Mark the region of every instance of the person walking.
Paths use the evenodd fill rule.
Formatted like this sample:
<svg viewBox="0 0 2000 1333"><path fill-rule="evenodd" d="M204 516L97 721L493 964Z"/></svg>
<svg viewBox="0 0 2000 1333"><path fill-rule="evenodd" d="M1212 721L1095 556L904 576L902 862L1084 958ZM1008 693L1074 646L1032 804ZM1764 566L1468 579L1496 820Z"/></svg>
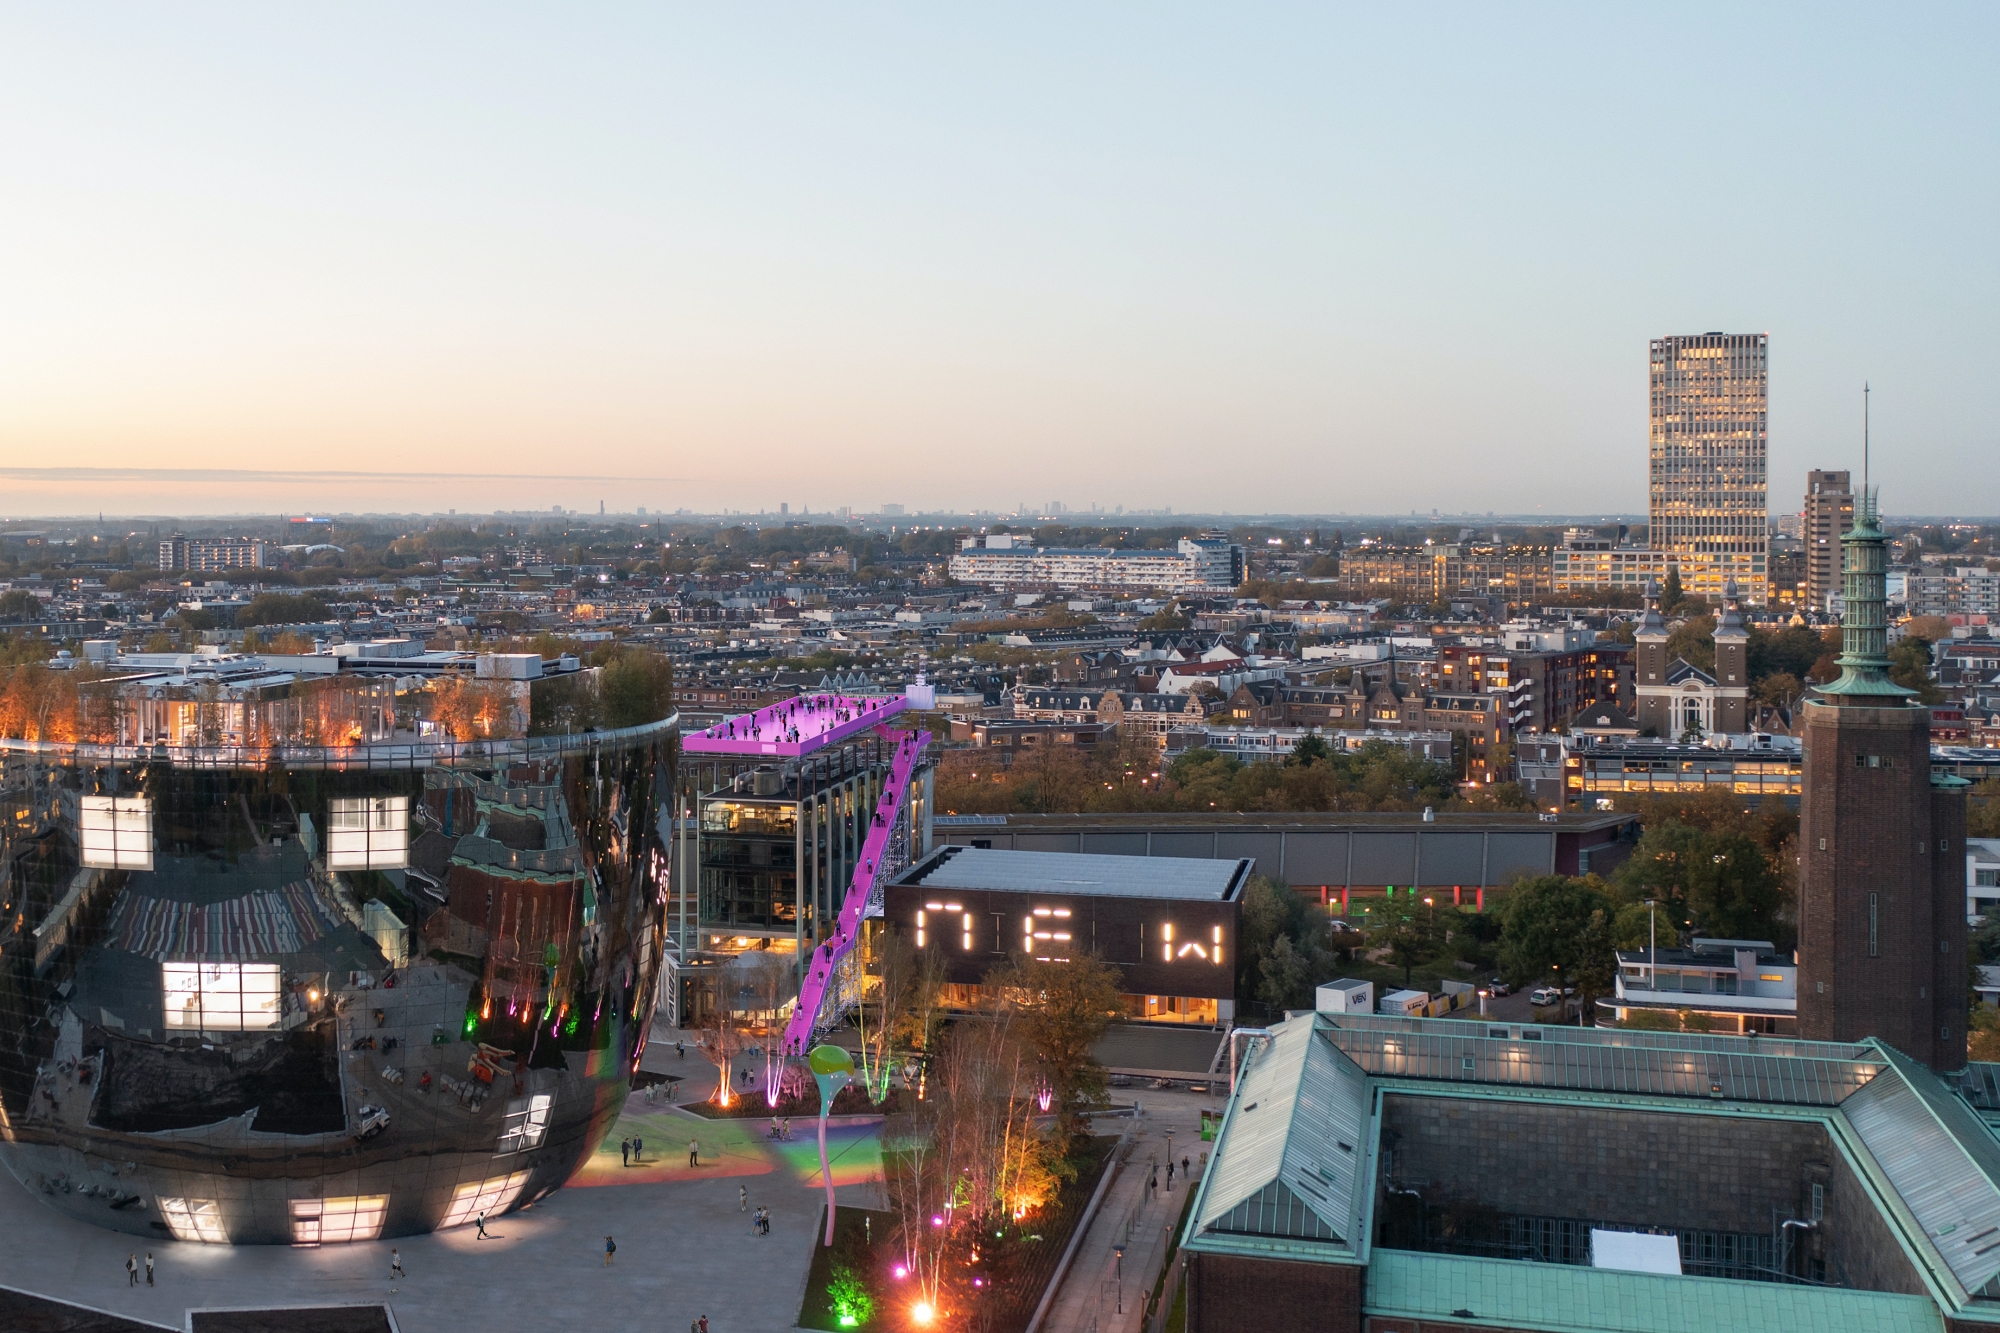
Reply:
<svg viewBox="0 0 2000 1333"><path fill-rule="evenodd" d="M621 1165L629 1168L631 1155L631 1143L629 1139L621 1139Z"/></svg>
<svg viewBox="0 0 2000 1333"><path fill-rule="evenodd" d="M392 1248L391 1257L390 1275L392 1280L401 1279L406 1276L401 1262L399 1249Z"/></svg>
<svg viewBox="0 0 2000 1333"><path fill-rule="evenodd" d="M684 1060L685 1056L685 1046L683 1041L677 1040L676 1045L677 1054L679 1058Z"/></svg>
<svg viewBox="0 0 2000 1333"><path fill-rule="evenodd" d="M739 1184L739 1212L747 1211L747 1187Z"/></svg>
<svg viewBox="0 0 2000 1333"><path fill-rule="evenodd" d="M145 1276L146 1284L150 1287L154 1285L154 1256L149 1252L145 1259Z"/></svg>
<svg viewBox="0 0 2000 1333"><path fill-rule="evenodd" d="M709 1333L708 1318L704 1313L698 1321L699 1333Z"/></svg>
<svg viewBox="0 0 2000 1333"><path fill-rule="evenodd" d="M1171 1192L1174 1177L1175 1165L1170 1158L1167 1163L1166 1182L1167 1192Z"/></svg>
<svg viewBox="0 0 2000 1333"><path fill-rule="evenodd" d="M136 1253L129 1254L125 1266L128 1276L128 1286L136 1286L138 1279L137 1275L138 1267Z"/></svg>
<svg viewBox="0 0 2000 1333"><path fill-rule="evenodd" d="M615 1257L616 1247L612 1236L608 1235L605 1237L604 1254L604 1266L613 1266Z"/></svg>
<svg viewBox="0 0 2000 1333"><path fill-rule="evenodd" d="M689 1163L690 1167L698 1168L699 1164L698 1157L699 1151L698 1140L691 1138L689 1142Z"/></svg>
<svg viewBox="0 0 2000 1333"><path fill-rule="evenodd" d="M489 1238L486 1229L486 1220L485 1213L481 1210L476 1219L477 1240L484 1240Z"/></svg>
<svg viewBox="0 0 2000 1333"><path fill-rule="evenodd" d="M634 1162L641 1162L643 1151L643 1141L640 1136L634 1135L632 1141L632 1153Z"/></svg>
<svg viewBox="0 0 2000 1333"><path fill-rule="evenodd" d="M1191 1178L1190 1171L1190 1160L1185 1154L1181 1160L1181 1170L1184 1181Z"/></svg>

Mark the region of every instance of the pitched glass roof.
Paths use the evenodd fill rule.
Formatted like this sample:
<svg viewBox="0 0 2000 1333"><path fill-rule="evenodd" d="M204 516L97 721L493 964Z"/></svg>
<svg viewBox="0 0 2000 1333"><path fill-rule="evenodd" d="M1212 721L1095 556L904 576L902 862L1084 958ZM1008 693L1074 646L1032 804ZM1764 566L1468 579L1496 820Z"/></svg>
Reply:
<svg viewBox="0 0 2000 1333"><path fill-rule="evenodd" d="M1416 1020L1370 1015L1322 1017L1329 1039L1372 1076L1545 1087L1580 1091L1689 1097L1820 1106L1836 1106L1874 1078L1886 1065L1873 1046L1766 1039L1725 1038L1619 1030ZM1488 1033L1534 1032L1534 1039Z"/></svg>
<svg viewBox="0 0 2000 1333"><path fill-rule="evenodd" d="M1944 1323L1935 1304L1925 1297L1790 1284L1678 1277L1604 1270L1576 1265L1528 1263L1383 1249L1375 1251L1368 1266L1364 1309L1369 1315L1438 1320L1445 1311L1470 1311L1463 1319L1483 1326L1604 1333L1768 1333L1772 1330L1840 1330L1844 1333L1944 1333Z"/></svg>
<svg viewBox="0 0 2000 1333"><path fill-rule="evenodd" d="M1325 1242L1356 1250L1364 1192L1355 1185L1365 1146L1361 1137L1366 1115L1366 1076L1303 1017L1275 1026L1268 1047L1249 1063L1231 1107L1226 1134L1230 1151L1219 1155L1206 1182L1194 1230Z"/></svg>
<svg viewBox="0 0 2000 1333"><path fill-rule="evenodd" d="M1977 1292L2000 1276L2000 1143L1975 1112L1928 1070L1892 1049L1887 1055L1900 1077L1880 1078L1844 1103L1841 1110L1921 1226L1927 1238L1968 1294Z"/></svg>

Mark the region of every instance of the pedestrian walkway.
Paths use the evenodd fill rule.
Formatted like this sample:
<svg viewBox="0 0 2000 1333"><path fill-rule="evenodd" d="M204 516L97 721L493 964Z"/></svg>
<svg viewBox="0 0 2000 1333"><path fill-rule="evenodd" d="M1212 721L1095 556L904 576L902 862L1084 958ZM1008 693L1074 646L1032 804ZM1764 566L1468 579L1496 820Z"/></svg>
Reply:
<svg viewBox="0 0 2000 1333"><path fill-rule="evenodd" d="M633 1094L617 1126L574 1183L528 1209L487 1220L488 1241L469 1225L438 1234L314 1248L210 1246L161 1240L136 1246L157 1260L156 1286L130 1286L123 1264L138 1238L90 1226L45 1207L36 1196L0 1171L0 1284L177 1329L189 1308L388 1303L402 1328L479 1329L483 1333L541 1333L563 1327L676 1330L707 1313L712 1333L792 1329L800 1304L824 1201L812 1123L795 1120L795 1141L771 1144L760 1137L765 1121L708 1121ZM881 1207L879 1121L833 1126L828 1141L838 1199L842 1207ZM757 1238L739 1205L738 1187L747 1189L749 1206L771 1208L772 1234ZM645 1068L681 1074L671 1041L648 1049ZM636 1134L645 1141L640 1164L622 1169L619 1140ZM690 1075L706 1069L707 1092L714 1091L714 1069L691 1049L684 1064ZM687 1168L688 1137L701 1139L703 1167ZM617 1265L603 1265L604 1235L617 1237ZM389 1279L391 1247L399 1250L407 1278Z"/></svg>
<svg viewBox="0 0 2000 1333"><path fill-rule="evenodd" d="M1043 1333L1139 1333L1144 1302L1160 1272L1170 1234L1187 1199L1187 1184L1179 1164L1185 1155L1198 1182L1206 1146L1199 1138L1201 1109L1221 1109L1222 1097L1170 1091L1141 1091L1136 1094L1144 1112L1133 1120L1124 1161L1103 1197L1041 1328ZM1097 1122L1097 1133L1114 1133L1125 1122L1105 1117ZM1147 1189L1157 1167L1158 1189ZM1173 1180L1167 1178L1167 1161L1174 1162Z"/></svg>

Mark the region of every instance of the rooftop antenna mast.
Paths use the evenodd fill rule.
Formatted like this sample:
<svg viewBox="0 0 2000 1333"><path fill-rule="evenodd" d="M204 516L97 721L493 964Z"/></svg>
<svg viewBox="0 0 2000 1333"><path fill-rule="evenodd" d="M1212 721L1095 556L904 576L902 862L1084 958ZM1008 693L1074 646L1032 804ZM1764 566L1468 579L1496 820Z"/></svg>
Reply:
<svg viewBox="0 0 2000 1333"><path fill-rule="evenodd" d="M1864 380L1864 497L1867 492L1869 478L1870 424L1870 385Z"/></svg>

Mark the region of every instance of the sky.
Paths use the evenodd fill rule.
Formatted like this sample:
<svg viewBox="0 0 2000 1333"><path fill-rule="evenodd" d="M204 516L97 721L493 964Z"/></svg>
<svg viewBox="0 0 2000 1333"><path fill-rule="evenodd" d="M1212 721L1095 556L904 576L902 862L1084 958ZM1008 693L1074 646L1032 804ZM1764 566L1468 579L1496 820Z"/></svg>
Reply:
<svg viewBox="0 0 2000 1333"><path fill-rule="evenodd" d="M1808 467L1859 467L1862 382L1873 383L1874 473L1889 513L2000 514L2000 396L1985 388L2000 357L2000 6L698 5L42 5L0 4L0 514L565 507L581 509L1096 506L1234 512L1644 512L1647 339L1713 330L1771 335L1771 508L1794 508Z"/></svg>

